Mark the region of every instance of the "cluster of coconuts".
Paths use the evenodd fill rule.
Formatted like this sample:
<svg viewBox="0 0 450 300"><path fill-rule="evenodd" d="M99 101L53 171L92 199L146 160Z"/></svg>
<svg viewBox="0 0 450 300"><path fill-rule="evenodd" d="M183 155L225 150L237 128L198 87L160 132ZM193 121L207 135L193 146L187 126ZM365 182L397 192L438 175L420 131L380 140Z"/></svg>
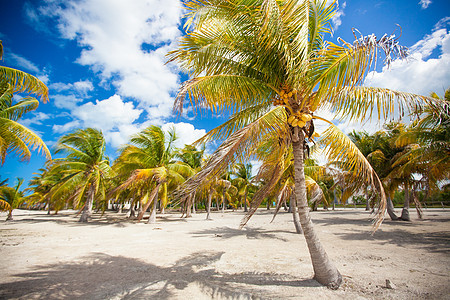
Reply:
<svg viewBox="0 0 450 300"><path fill-rule="evenodd" d="M279 99L274 99L273 104L274 106L281 105L288 105L289 101L289 100L293 95L297 94L297 90L294 88L292 91L288 92L284 90L281 90L279 94Z"/></svg>
<svg viewBox="0 0 450 300"><path fill-rule="evenodd" d="M291 126L295 127L297 126L301 128L305 126L307 122L311 120L312 119L312 115L307 113L303 113L299 111L294 114L293 114L288 118L288 122Z"/></svg>

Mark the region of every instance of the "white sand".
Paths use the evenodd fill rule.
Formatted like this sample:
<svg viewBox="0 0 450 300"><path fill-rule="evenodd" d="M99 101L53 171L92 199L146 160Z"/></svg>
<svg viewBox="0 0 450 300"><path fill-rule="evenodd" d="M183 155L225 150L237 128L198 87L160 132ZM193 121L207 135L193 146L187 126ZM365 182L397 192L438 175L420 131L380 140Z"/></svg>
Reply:
<svg viewBox="0 0 450 300"><path fill-rule="evenodd" d="M250 221L244 230L237 229L244 212L213 212L213 221L206 221L204 212L189 219L180 219L176 213L157 216L157 224L134 223L125 219L125 214L109 212L104 216L95 215L93 221L87 225L78 223L73 211L64 211L57 215L46 216L46 212L14 210L15 221L9 222L0 221L0 298L41 299L266 299L450 299L449 275L450 271L450 210L425 210L425 219L419 220L411 209L412 223L386 221L374 236L370 235L371 226L369 213L359 210L321 211L313 213L314 223L324 247L344 277L344 283L339 290L333 291L321 286L311 279L313 273L304 237L296 234L290 214L281 212L271 224L272 212L261 209ZM395 289L386 289L386 278L395 285ZM5 219L7 214L1 213L0 218Z"/></svg>

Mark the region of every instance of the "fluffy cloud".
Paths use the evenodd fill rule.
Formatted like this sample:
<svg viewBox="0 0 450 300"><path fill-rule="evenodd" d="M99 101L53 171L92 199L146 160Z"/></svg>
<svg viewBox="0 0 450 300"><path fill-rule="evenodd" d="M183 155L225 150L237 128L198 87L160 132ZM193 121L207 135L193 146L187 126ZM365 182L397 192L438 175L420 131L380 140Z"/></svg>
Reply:
<svg viewBox="0 0 450 300"><path fill-rule="evenodd" d="M449 87L450 69L450 33L445 29L438 29L411 47L411 55L409 59L405 60L397 60L392 63L390 68L384 67L381 72L371 72L367 77L364 84L367 86L382 87L424 95L428 95L434 91L442 95L444 90ZM429 58L432 53L440 47L440 55L436 58Z"/></svg>
<svg viewBox="0 0 450 300"><path fill-rule="evenodd" d="M137 125L133 124L139 117L143 111L142 109L136 109L132 102L124 102L119 95L115 95L107 99L101 101L97 100L95 104L90 102L77 107L72 110L72 116L81 122L83 127L92 127L101 129L107 141L111 143L111 145L116 147L124 143L128 140L129 135L136 133L144 124Z"/></svg>
<svg viewBox="0 0 450 300"><path fill-rule="evenodd" d="M80 81L73 83L63 83L59 82L50 84L49 88L54 90L58 92L68 91L82 95L86 95L88 91L93 91L94 87L91 81L87 80L80 80Z"/></svg>
<svg viewBox="0 0 450 300"><path fill-rule="evenodd" d="M171 66L165 65L167 51L172 48L172 43L180 34L178 27L182 13L181 3L177 0L145 0L123 1L101 0L83 0L81 1L49 1L43 6L34 11L28 7L28 15L31 20L35 20L37 15L45 16L57 20L60 35L66 39L76 40L83 49L77 62L82 65L88 66L98 74L102 82L106 84L111 83L117 88L117 93L124 97L131 97L139 101L139 107L146 109L152 119L159 119L170 116L171 112L172 97L179 85L178 74Z"/></svg>
<svg viewBox="0 0 450 300"><path fill-rule="evenodd" d="M179 123L167 123L162 126L162 129L167 132L172 126L174 128L178 138L175 143L175 146L181 148L185 146L183 145L191 144L206 134L206 131L203 129L196 129L192 124L188 123L181 122Z"/></svg>
<svg viewBox="0 0 450 300"><path fill-rule="evenodd" d="M333 24L333 29L336 30L342 23L341 19L345 14L344 15L344 10L346 7L346 2L343 2L341 6L340 7L338 3L338 9L331 19Z"/></svg>

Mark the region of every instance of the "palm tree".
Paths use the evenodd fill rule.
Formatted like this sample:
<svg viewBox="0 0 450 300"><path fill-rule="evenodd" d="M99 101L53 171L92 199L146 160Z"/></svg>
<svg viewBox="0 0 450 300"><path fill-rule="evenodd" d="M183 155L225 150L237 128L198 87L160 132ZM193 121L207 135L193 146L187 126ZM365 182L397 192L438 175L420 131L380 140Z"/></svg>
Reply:
<svg viewBox="0 0 450 300"><path fill-rule="evenodd" d="M362 37L351 44L341 41L343 46L324 41L324 34L331 32L330 20L336 10L335 2L327 7L324 1L315 0L307 1L288 0L283 2L262 0L242 1L192 1L184 1L187 10L186 25L187 34L180 41L179 48L170 53L170 61L177 61L192 77L181 86L174 108L181 112L188 97L195 112L207 108L218 113L229 111L234 113L227 122L208 133L202 141L226 138L225 142L220 146L201 172L186 182L183 191L193 193L201 182L221 172L236 160L251 156L261 141L269 136L279 137L279 142L287 152L291 144L294 157L295 191L302 226L311 257L316 281L332 288L338 288L342 280L341 275L331 262L319 241L312 224L307 203L304 169L304 150L314 134L314 121L325 120L315 114L319 107L328 107L340 118L346 117L351 120L362 120L379 111L379 118L387 118L393 110L395 102L403 110L413 106L419 106L429 98L379 88L361 87L360 85L375 59L378 49L385 50L387 64L393 57L406 57L406 49L399 46L392 36L378 39L374 36ZM379 226L384 215L385 199L381 183L373 169L355 145L335 126L329 121L330 126L319 141L331 161L346 161L346 167L352 172L360 172L360 179L368 180L383 195L375 229ZM269 193L274 182L269 180L263 190Z"/></svg>
<svg viewBox="0 0 450 300"><path fill-rule="evenodd" d="M247 206L248 200L249 189L253 186L252 181L253 178L252 173L252 165L249 163L246 164L240 163L235 165L233 175L237 177L232 180L234 185L238 188L238 193L241 197L241 202L244 206L244 211L247 212L248 210Z"/></svg>
<svg viewBox="0 0 450 300"><path fill-rule="evenodd" d="M50 152L45 144L39 136L23 125L18 122L25 113L35 110L39 104L38 99L28 96L14 104L13 97L14 93L20 93L35 94L41 97L44 102L48 101L48 88L40 80L33 76L24 72L11 68L0 66L0 158L1 164L4 164L7 153L12 152L19 156L21 160L29 160L31 155L31 151L35 150L42 151L48 160L51 158ZM0 59L2 58L3 52L2 44L0 40Z"/></svg>
<svg viewBox="0 0 450 300"><path fill-rule="evenodd" d="M450 89L446 89L444 99L440 99L434 92L431 96L436 99L444 101L445 105L441 108L431 105L424 107L424 110L414 112L422 117L419 120L413 123L403 132L399 134L395 142L395 147L405 147L412 145L407 152L396 160L393 165L400 172L414 173L422 175L422 180L427 195L432 191L439 190L438 183L450 178Z"/></svg>
<svg viewBox="0 0 450 300"><path fill-rule="evenodd" d="M79 221L82 222L87 222L91 216L94 200L105 201L105 194L107 187L107 181L110 175L111 169L109 165L109 159L105 153L105 140L101 131L93 128L79 129L60 138L57 143L55 153L62 153L68 155L63 158L53 159L50 163L50 168L52 173L59 173L63 175L59 183L51 189L52 197L56 198L60 197L68 201L73 201L74 207L83 205L83 211Z"/></svg>
<svg viewBox="0 0 450 300"><path fill-rule="evenodd" d="M137 191L145 205L138 216L139 222L152 202L153 208L149 219L149 223L156 223L156 211L158 193L162 209L168 204L168 189L184 181L186 177L193 175L193 170L187 164L174 160L174 143L177 137L173 128L166 134L159 126L150 126L137 134L132 136L129 144L124 146L119 157L114 164L114 168L118 174L124 178L124 182L112 192L119 193L127 189L133 189Z"/></svg>
<svg viewBox="0 0 450 300"><path fill-rule="evenodd" d="M9 211L6 221L13 220L12 211L20 206L24 201L24 192L20 190L20 188L24 180L21 178L17 178L16 184L12 187L6 186L0 186L0 210L5 211Z"/></svg>
<svg viewBox="0 0 450 300"><path fill-rule="evenodd" d="M61 173L56 172L52 172L47 165L45 168L38 169L39 173L32 173L36 176L33 176L28 185L29 187L25 190L33 193L27 197L28 206L34 205L38 203L47 203L48 214L50 214L52 207L55 211L55 214L57 214L59 210L63 208L66 203L64 197L59 197L57 198L53 197L51 192L53 187L59 183L63 176Z"/></svg>

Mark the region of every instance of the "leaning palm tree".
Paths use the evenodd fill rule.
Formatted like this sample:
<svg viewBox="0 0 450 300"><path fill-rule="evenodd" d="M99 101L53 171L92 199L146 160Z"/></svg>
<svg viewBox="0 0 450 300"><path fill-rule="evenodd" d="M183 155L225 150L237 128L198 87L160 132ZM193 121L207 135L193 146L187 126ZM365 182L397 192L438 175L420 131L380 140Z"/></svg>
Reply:
<svg viewBox="0 0 450 300"><path fill-rule="evenodd" d="M23 204L25 198L24 196L24 192L20 190L20 188L24 180L21 178L17 178L16 184L12 187L6 186L0 186L0 211L8 211L7 221L13 220L12 212L22 204Z"/></svg>
<svg viewBox="0 0 450 300"><path fill-rule="evenodd" d="M22 160L29 160L31 155L31 151L35 150L42 151L47 159L51 158L50 152L45 144L39 136L23 125L18 122L25 113L35 110L39 104L38 99L28 96L19 101L14 102L13 95L16 93L34 94L41 97L44 102L48 101L48 88L40 80L33 76L24 72L11 68L0 66L0 163L4 164L7 153L14 152ZM2 58L3 50L2 45L0 40L0 59Z"/></svg>
<svg viewBox="0 0 450 300"><path fill-rule="evenodd" d="M319 141L330 161L346 161L346 169L361 173L359 178L367 180L383 195L376 225L380 225L384 211L385 200L381 183L373 169L355 145L336 126L317 115L318 108L330 108L338 117L353 120L362 120L378 112L381 119L389 117L397 104L401 110L419 106L429 98L377 88L359 86L377 57L378 48L385 50L387 63L397 56L406 57L406 49L399 46L394 38L385 36L378 40L374 35L359 38L352 45L341 40L342 46L325 41L325 34L331 32L330 20L336 9L335 2L328 7L323 0L289 0L285 1L265 0L253 0L231 1L217 0L205 1L185 0L184 4L187 10L186 25L187 34L182 38L177 49L169 53L170 61L177 61L183 69L191 75L191 79L183 83L175 102L175 109L182 112L188 98L195 111L207 109L219 113L230 111L234 113L227 122L208 133L202 141L226 139L218 148L201 172L186 182L182 191L193 194L201 182L223 171L236 160L251 156L262 139L279 137L278 142L287 151L292 145L295 179L295 194L305 238L310 252L316 280L331 288L338 288L342 280L340 273L328 258L313 228L307 203L304 169L304 150L314 135L314 123L322 119L330 125ZM276 182L269 180L258 197L263 200L264 193L269 193ZM273 172L281 172L281 168L275 168Z"/></svg>
<svg viewBox="0 0 450 300"><path fill-rule="evenodd" d="M57 144L55 153L67 154L64 158L53 159L50 163L50 172L55 173L59 173L63 176L58 184L53 187L50 192L52 197L65 199L67 201L73 201L75 207L82 207L83 210L79 222L88 222L91 216L94 200L103 201L107 200L105 194L107 187L107 182L110 175L111 169L109 165L109 159L105 153L105 140L101 131L93 128L86 129L79 129L60 138Z"/></svg>

